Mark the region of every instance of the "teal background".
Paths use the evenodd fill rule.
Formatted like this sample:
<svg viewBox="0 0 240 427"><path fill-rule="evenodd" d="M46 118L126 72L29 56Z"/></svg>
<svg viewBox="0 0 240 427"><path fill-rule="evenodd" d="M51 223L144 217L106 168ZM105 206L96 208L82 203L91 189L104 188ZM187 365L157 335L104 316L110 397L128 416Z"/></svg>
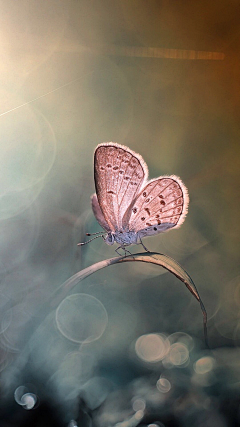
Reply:
<svg viewBox="0 0 240 427"><path fill-rule="evenodd" d="M187 270L196 284L208 312L210 353L226 371L225 375L234 387L234 397L239 396L240 366L239 357L240 327L239 224L240 117L239 50L240 44L239 1L170 2L166 1L89 1L57 0L30 2L32 1L0 1L1 100L0 107L0 216L1 240L0 247L1 299L3 332L0 336L2 383L3 394L11 400L12 392L18 385L29 381L28 374L36 369L27 364L16 377L11 373L18 355L30 339L31 331L26 325L43 321L37 315L39 309L49 298L54 289L79 270L98 261L115 256L114 247L109 247L100 239L80 249L77 245L87 233L101 230L91 212L90 197L94 191L93 170L93 151L100 142L114 141L127 146L143 156L149 168L149 178L170 174L179 175L189 190L190 202L188 215L181 229L143 240L148 248L173 257ZM113 266L94 275L75 290L97 297L108 313L108 326L101 338L90 349L96 361L92 376L99 372L99 366L115 366L109 375L114 386L129 382L133 375L128 365L132 346L136 339L143 334L183 332L190 335L196 343L194 360L205 355L200 307L187 290L177 279L156 267L131 263L127 265ZM133 46L223 53L221 59L183 59L112 55L111 46ZM55 362L45 364L44 375L53 376L68 353L72 351L72 344L64 341L63 349L53 356L47 345L49 339L44 335L36 340L46 357ZM118 369L115 360L126 360L126 366ZM216 425L226 425L215 407L218 418ZM11 306L11 316L6 317L5 303ZM58 399L62 404L66 403L64 392ZM224 385L228 391L229 383L225 378ZM49 329L55 327L51 319ZM183 380L174 378L173 384ZM190 396L192 387L186 386ZM212 393L205 388L206 396ZM182 425L191 425L185 420Z"/></svg>

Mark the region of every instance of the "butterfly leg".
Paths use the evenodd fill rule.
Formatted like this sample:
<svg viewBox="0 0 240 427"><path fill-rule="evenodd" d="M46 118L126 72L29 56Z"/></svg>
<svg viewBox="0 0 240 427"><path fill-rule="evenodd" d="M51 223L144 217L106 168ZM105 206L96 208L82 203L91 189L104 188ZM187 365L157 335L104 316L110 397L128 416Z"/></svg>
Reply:
<svg viewBox="0 0 240 427"><path fill-rule="evenodd" d="M120 254L118 250L122 248L121 247L120 245L116 250L115 248L115 252L120 256L122 256L121 253Z"/></svg>
<svg viewBox="0 0 240 427"><path fill-rule="evenodd" d="M123 249L125 254L124 254L126 258L128 252L129 255L132 255L130 251L126 250L126 248L121 246L119 246L116 250L115 248L115 252L120 256L122 256L120 252L119 254L119 249Z"/></svg>
<svg viewBox="0 0 240 427"><path fill-rule="evenodd" d="M150 252L143 243L141 237L140 240L140 244L142 245L146 252Z"/></svg>
<svg viewBox="0 0 240 427"><path fill-rule="evenodd" d="M127 256L127 252L130 256L131 255L133 254L129 251L125 249L125 248L124 246L125 256Z"/></svg>

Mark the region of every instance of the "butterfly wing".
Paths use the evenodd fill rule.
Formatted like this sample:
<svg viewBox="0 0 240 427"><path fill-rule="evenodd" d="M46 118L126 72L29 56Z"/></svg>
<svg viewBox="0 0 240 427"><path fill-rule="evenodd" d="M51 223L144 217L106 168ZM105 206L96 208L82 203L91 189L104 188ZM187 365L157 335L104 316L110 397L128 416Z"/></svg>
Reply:
<svg viewBox="0 0 240 427"><path fill-rule="evenodd" d="M94 176L97 198L103 216L111 231L122 230L122 219L124 214L145 183L148 173L147 166L141 156L135 153L127 147L112 142L98 145L95 151L94 158Z"/></svg>
<svg viewBox="0 0 240 427"><path fill-rule="evenodd" d="M92 209L95 216L98 222L101 226L103 228L108 232L110 232L111 231L108 224L105 219L104 217L98 201L97 196L95 193L91 198L92 205Z"/></svg>
<svg viewBox="0 0 240 427"><path fill-rule="evenodd" d="M128 212L128 216L129 230L137 232L140 237L157 234L168 230L174 227L179 227L183 222L187 213L189 199L187 189L181 180L175 176L162 176L149 182L140 192Z"/></svg>

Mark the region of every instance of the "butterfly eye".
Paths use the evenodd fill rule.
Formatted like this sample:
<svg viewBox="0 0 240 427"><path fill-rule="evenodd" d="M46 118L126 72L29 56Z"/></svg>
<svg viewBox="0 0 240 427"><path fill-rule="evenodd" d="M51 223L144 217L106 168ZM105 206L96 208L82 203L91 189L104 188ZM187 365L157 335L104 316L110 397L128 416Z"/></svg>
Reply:
<svg viewBox="0 0 240 427"><path fill-rule="evenodd" d="M112 233L108 233L108 234L105 239L104 238L106 244L111 245L115 244L114 243L114 237Z"/></svg>

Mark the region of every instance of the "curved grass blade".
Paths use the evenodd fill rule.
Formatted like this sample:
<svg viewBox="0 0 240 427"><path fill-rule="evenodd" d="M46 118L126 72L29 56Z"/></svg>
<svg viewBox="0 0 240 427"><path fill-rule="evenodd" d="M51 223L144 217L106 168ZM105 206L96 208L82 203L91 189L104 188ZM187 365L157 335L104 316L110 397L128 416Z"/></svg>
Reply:
<svg viewBox="0 0 240 427"><path fill-rule="evenodd" d="M206 345L208 348L207 325L207 313L194 282L185 270L173 259L166 255L154 252L145 252L132 255L112 258L96 263L78 272L62 284L54 293L50 301L50 304L52 308L56 307L77 284L94 273L104 268L114 264L128 262L146 262L161 266L173 274L186 285L188 289L194 296L200 304L203 316L204 336Z"/></svg>

